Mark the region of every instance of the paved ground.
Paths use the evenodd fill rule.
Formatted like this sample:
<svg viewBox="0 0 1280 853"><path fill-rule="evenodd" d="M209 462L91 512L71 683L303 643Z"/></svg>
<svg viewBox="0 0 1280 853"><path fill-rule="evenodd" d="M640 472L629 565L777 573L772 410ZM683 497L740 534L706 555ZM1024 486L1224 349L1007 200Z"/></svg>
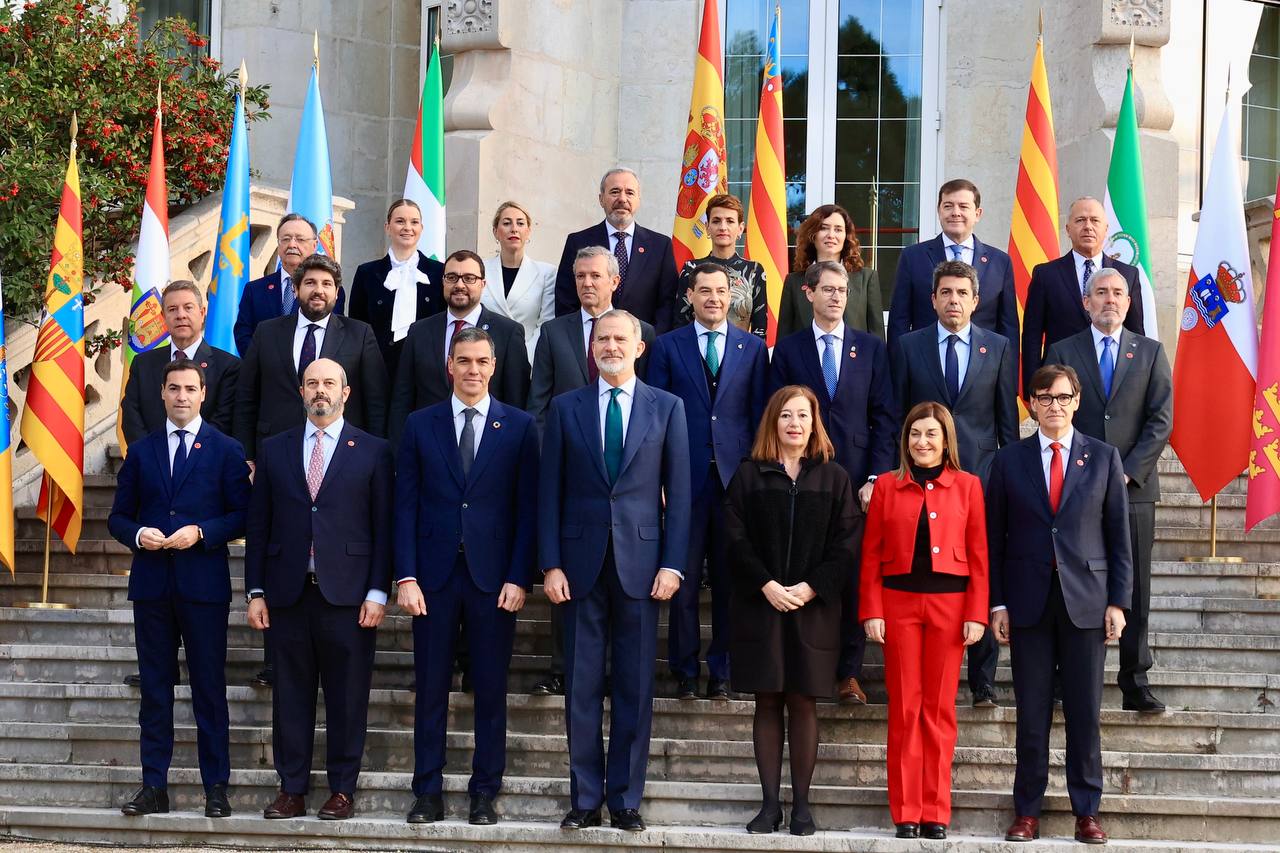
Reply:
<svg viewBox="0 0 1280 853"><path fill-rule="evenodd" d="M0 853L71 853L76 850L93 849L111 850L115 853L155 853L162 850L166 853L208 853L209 847L130 847L110 845L89 845L83 842L69 843L37 842L19 840L0 836ZM261 849L237 847L238 853L254 853ZM269 853L303 853L303 851L290 851L275 849Z"/></svg>

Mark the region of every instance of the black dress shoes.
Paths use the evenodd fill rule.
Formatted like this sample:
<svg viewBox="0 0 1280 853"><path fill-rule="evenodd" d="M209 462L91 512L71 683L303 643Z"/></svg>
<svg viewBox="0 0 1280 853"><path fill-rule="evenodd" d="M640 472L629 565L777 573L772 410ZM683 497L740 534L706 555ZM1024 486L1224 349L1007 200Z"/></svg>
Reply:
<svg viewBox="0 0 1280 853"><path fill-rule="evenodd" d="M169 812L169 803L166 789L143 785L128 802L121 807L121 813L126 816L141 816L151 814Z"/></svg>
<svg viewBox="0 0 1280 853"><path fill-rule="evenodd" d="M690 700L698 698L697 683L697 678L690 678L684 677L679 679L676 691L676 698L683 700Z"/></svg>
<svg viewBox="0 0 1280 853"><path fill-rule="evenodd" d="M1148 688L1143 688L1135 693L1125 695L1122 704L1123 709L1127 711L1136 711L1141 713L1158 714L1166 711L1166 706L1155 697Z"/></svg>
<svg viewBox="0 0 1280 853"><path fill-rule="evenodd" d="M990 685L981 685L972 690L972 707L989 709L998 707L996 700L994 688Z"/></svg>
<svg viewBox="0 0 1280 853"><path fill-rule="evenodd" d="M258 687L272 687L274 683L274 669L272 665L267 665L250 680L250 685Z"/></svg>
<svg viewBox="0 0 1280 853"><path fill-rule="evenodd" d="M417 797L407 817L407 822L411 824L421 824L437 822L443 820L444 816L442 794L425 794Z"/></svg>
<svg viewBox="0 0 1280 853"><path fill-rule="evenodd" d="M945 840L947 837L947 828L945 824L934 822L923 822L920 826L920 836L926 839L933 840Z"/></svg>
<svg viewBox="0 0 1280 853"><path fill-rule="evenodd" d="M908 822L896 824L895 837L901 839L914 839L920 837L920 828L919 824Z"/></svg>
<svg viewBox="0 0 1280 853"><path fill-rule="evenodd" d="M597 808L592 810L580 809L571 809L565 816L560 825L561 829L574 830L601 826L601 810Z"/></svg>
<svg viewBox="0 0 1280 853"><path fill-rule="evenodd" d="M793 810L790 817L789 826L789 831L792 836L811 836L816 832L817 828L816 822L810 812L805 812L799 815Z"/></svg>
<svg viewBox="0 0 1280 853"><path fill-rule="evenodd" d="M563 676L555 673L551 673L535 684L530 692L534 695L548 696L553 695L563 696L565 691L564 680Z"/></svg>
<svg viewBox="0 0 1280 853"><path fill-rule="evenodd" d="M123 683L127 686L138 688L141 684L140 674L135 672L128 675L123 679Z"/></svg>
<svg viewBox="0 0 1280 853"><path fill-rule="evenodd" d="M710 679L708 682L706 697L709 700L720 701L730 699L730 692L728 682L718 679Z"/></svg>
<svg viewBox="0 0 1280 853"><path fill-rule="evenodd" d="M751 834L769 834L777 831L780 827L783 818L781 807L777 806L772 809L764 805L761 810L746 826L746 831Z"/></svg>
<svg viewBox="0 0 1280 853"><path fill-rule="evenodd" d="M211 818L228 818L232 813L227 794L227 784L216 784L206 794L205 816Z"/></svg>
<svg viewBox="0 0 1280 853"><path fill-rule="evenodd" d="M499 820L493 806L492 800L489 796L482 794L473 794L470 799L469 823L473 825L486 826L495 825Z"/></svg>
<svg viewBox="0 0 1280 853"><path fill-rule="evenodd" d="M648 828L637 809L622 809L616 812L611 811L611 827L632 832L639 832L644 831Z"/></svg>

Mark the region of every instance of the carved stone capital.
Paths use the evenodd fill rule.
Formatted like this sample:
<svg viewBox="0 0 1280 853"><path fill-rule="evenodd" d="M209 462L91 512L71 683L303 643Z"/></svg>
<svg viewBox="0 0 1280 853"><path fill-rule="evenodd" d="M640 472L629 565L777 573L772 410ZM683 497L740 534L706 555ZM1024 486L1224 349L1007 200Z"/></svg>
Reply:
<svg viewBox="0 0 1280 853"><path fill-rule="evenodd" d="M493 49L501 47L498 20L500 1L496 0L447 0L444 11L443 36L452 51L483 49Z"/></svg>
<svg viewBox="0 0 1280 853"><path fill-rule="evenodd" d="M1170 17L1168 11L1171 0L1103 0L1105 7L1101 43L1127 43L1132 36L1137 45L1160 47L1167 43L1170 37Z"/></svg>

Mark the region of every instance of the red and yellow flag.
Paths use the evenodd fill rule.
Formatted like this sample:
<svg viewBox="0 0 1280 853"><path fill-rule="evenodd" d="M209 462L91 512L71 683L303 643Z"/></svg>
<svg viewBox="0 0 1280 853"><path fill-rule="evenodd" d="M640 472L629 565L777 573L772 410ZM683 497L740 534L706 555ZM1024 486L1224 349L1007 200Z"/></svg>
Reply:
<svg viewBox="0 0 1280 853"><path fill-rule="evenodd" d="M756 133L744 257L762 264L765 273L768 310L767 327L767 345L774 346L784 278L789 269L787 241L785 167L784 153L782 83L780 63L780 7L776 5L769 33Z"/></svg>
<svg viewBox="0 0 1280 853"><path fill-rule="evenodd" d="M37 509L39 517L50 520L54 531L73 554L76 549L82 525L84 437L84 381L85 377L83 295L83 243L80 190L76 162L75 121L73 117L69 159L55 231L50 271L45 289L43 310L27 387L26 402L20 425L20 435L45 470Z"/></svg>
<svg viewBox="0 0 1280 853"><path fill-rule="evenodd" d="M686 139L683 150L675 220L672 231L674 252L677 269L683 268L686 261L707 256L711 250L711 241L706 229L706 204L713 195L727 192L728 174L723 120L724 104L723 68L718 7L717 0L705 0L695 68Z"/></svg>
<svg viewBox="0 0 1280 853"><path fill-rule="evenodd" d="M1247 532L1260 522L1280 511L1280 180L1278 180L1276 201L1274 205L1263 312L1252 418L1251 448L1249 453L1248 482L1245 525Z"/></svg>

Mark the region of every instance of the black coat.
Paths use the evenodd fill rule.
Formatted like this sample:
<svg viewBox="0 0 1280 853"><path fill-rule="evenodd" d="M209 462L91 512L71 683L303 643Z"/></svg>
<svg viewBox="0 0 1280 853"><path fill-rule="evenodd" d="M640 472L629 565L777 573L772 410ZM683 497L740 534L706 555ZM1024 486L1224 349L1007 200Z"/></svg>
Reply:
<svg viewBox="0 0 1280 853"><path fill-rule="evenodd" d="M124 437L129 445L164 427L167 418L161 393L163 367L172 359L172 345L138 354L133 360L121 405ZM193 359L204 370L207 396L201 407L201 417L224 434L230 434L237 380L240 372L240 358L212 346L203 338Z"/></svg>
<svg viewBox="0 0 1280 853"><path fill-rule="evenodd" d="M352 284L349 317L368 323L373 329L389 378L394 379L404 341L394 342L391 326L395 295L385 287L384 282L392 267L389 256L384 254L381 258L361 264L357 269ZM417 289L416 321L446 310L446 303L443 294L443 264L426 256L418 251L417 268L428 276L429 282L418 282Z"/></svg>
<svg viewBox="0 0 1280 853"><path fill-rule="evenodd" d="M840 643L841 596L848 583L856 583L863 514L855 498L848 474L835 462L805 461L795 484L779 464L747 460L740 464L727 490L725 521L729 562L732 574L730 655L732 688L741 692L792 692L815 696L830 696L834 682ZM772 608L761 590L772 579L785 586L805 581L818 595L801 609L785 613Z"/></svg>

